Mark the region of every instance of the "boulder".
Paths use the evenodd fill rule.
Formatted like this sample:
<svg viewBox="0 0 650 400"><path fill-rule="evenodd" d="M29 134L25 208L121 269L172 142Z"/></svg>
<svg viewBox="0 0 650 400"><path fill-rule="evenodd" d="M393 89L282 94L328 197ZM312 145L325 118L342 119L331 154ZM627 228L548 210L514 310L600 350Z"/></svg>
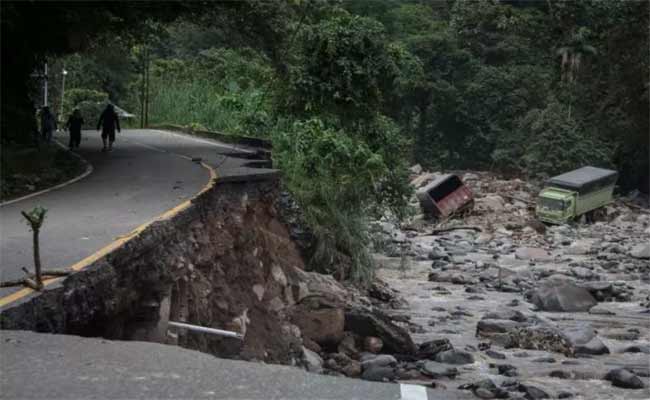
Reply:
<svg viewBox="0 0 650 400"><path fill-rule="evenodd" d="M420 344L418 351L418 358L423 359L434 359L437 354L443 351L451 350L453 348L448 338L442 338L429 341Z"/></svg>
<svg viewBox="0 0 650 400"><path fill-rule="evenodd" d="M379 367L374 367L363 370L361 375L361 379L370 381L385 382L395 380L397 376L396 371L391 367L387 367L377 366Z"/></svg>
<svg viewBox="0 0 650 400"><path fill-rule="evenodd" d="M342 309L326 309L312 310L304 308L297 308L293 313L291 319L293 323L299 327L304 337L308 338L320 345L337 344L343 337L345 318L344 313Z"/></svg>
<svg viewBox="0 0 650 400"><path fill-rule="evenodd" d="M630 254L633 257L639 259L650 259L650 244L638 244L631 249Z"/></svg>
<svg viewBox="0 0 650 400"><path fill-rule="evenodd" d="M530 293L530 301L543 311L564 312L581 312L588 311L591 307L595 306L597 302L587 289L579 287L567 282L562 283L557 281L552 283L546 283Z"/></svg>
<svg viewBox="0 0 650 400"><path fill-rule="evenodd" d="M453 350L448 350L438 353L435 357L435 361L442 363L451 364L457 365L470 364L474 363L474 357L469 353L464 351L452 349Z"/></svg>
<svg viewBox="0 0 650 400"><path fill-rule="evenodd" d="M481 198L475 199L476 209L494 212L502 212L505 207L505 201L500 195L491 194Z"/></svg>
<svg viewBox="0 0 650 400"><path fill-rule="evenodd" d="M383 342L380 338L372 336L369 336L364 339L364 350L365 350L372 353L378 353L382 350L383 346Z"/></svg>
<svg viewBox="0 0 650 400"><path fill-rule="evenodd" d="M380 354L382 355L377 355L373 357L368 358L364 358L361 363L362 370L364 370L375 367L386 367L390 366L393 367L397 365L397 359L391 355L385 354Z"/></svg>
<svg viewBox="0 0 650 400"><path fill-rule="evenodd" d="M446 365L435 362L429 361L423 364L421 368L422 374L426 375L434 379L439 379L445 377L453 379L458 375L458 370L454 367L450 367Z"/></svg>
<svg viewBox="0 0 650 400"><path fill-rule="evenodd" d="M641 389L645 387L643 381L634 373L622 368L617 368L619 369L614 369L608 372L604 379L610 381L613 386L629 389Z"/></svg>
<svg viewBox="0 0 650 400"><path fill-rule="evenodd" d="M543 390L537 387L531 385L525 384L519 384L518 391L523 392L527 400L535 400L548 399L552 397Z"/></svg>
<svg viewBox="0 0 650 400"><path fill-rule="evenodd" d="M320 373L323 371L322 364L323 366L323 361L321 357L316 353L304 347L303 348L303 360L307 369L309 372Z"/></svg>
<svg viewBox="0 0 650 400"><path fill-rule="evenodd" d="M578 326L564 330L563 332L575 350L575 354L587 354L591 355L610 354L609 350L599 338L598 338L594 329L590 324L580 324Z"/></svg>
<svg viewBox="0 0 650 400"><path fill-rule="evenodd" d="M515 252L515 258L522 260L545 261L549 261L554 258L545 250L541 248L529 247L520 247Z"/></svg>
<svg viewBox="0 0 650 400"><path fill-rule="evenodd" d="M373 336L381 339L383 343L383 347L384 351L397 354L414 355L417 349L408 332L403 328L396 325L384 314L380 312L371 310L365 307L359 307L346 310L345 315L345 330L352 332L360 336Z"/></svg>

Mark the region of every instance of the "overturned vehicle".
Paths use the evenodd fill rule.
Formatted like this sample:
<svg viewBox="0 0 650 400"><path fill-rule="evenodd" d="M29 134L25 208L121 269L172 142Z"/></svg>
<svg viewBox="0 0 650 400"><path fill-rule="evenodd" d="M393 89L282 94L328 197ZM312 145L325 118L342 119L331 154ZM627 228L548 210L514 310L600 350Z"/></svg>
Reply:
<svg viewBox="0 0 650 400"><path fill-rule="evenodd" d="M439 219L448 217L455 213L467 210L472 208L474 203L473 193L462 181L457 175L451 174L446 174L439 177L416 192L416 195L424 211L431 216Z"/></svg>

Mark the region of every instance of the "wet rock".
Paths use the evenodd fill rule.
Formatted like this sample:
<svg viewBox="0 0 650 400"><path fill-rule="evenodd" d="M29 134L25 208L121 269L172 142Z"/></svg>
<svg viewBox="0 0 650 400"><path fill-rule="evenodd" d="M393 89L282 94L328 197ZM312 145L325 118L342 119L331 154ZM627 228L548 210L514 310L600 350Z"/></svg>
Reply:
<svg viewBox="0 0 650 400"><path fill-rule="evenodd" d="M519 391L524 393L526 399L531 400L547 399L552 397L548 393L537 387L531 385L525 384L520 384L518 388Z"/></svg>
<svg viewBox="0 0 650 400"><path fill-rule="evenodd" d="M574 348L575 354L587 354L592 355L609 354L609 350L600 339L596 336L596 332L590 324L582 324L562 331Z"/></svg>
<svg viewBox="0 0 650 400"><path fill-rule="evenodd" d="M372 353L378 353L382 350L383 346L383 341L379 338L371 336L369 336L364 339L364 350L365 350Z"/></svg>
<svg viewBox="0 0 650 400"><path fill-rule="evenodd" d="M426 375L434 379L439 379L445 377L453 379L458 375L458 370L454 367L450 367L446 365L431 361L427 361L421 368L421 372Z"/></svg>
<svg viewBox="0 0 650 400"><path fill-rule="evenodd" d="M449 340L445 338L428 341L420 344L417 354L419 358L424 359L434 359L437 354L443 351L451 350L453 348Z"/></svg>
<svg viewBox="0 0 650 400"><path fill-rule="evenodd" d="M387 381L391 381L396 379L396 374L395 370L391 367L383 366L374 366L363 370L361 375L361 379L371 381L383 382Z"/></svg>
<svg viewBox="0 0 650 400"><path fill-rule="evenodd" d="M540 248L530 247L520 247L515 252L515 257L521 260L544 261L549 261L554 258L545 250Z"/></svg>
<svg viewBox="0 0 650 400"><path fill-rule="evenodd" d="M364 357L361 362L361 366L363 370L374 367L385 367L389 366L394 367L397 363L396 358L391 355L383 354L370 357Z"/></svg>
<svg viewBox="0 0 650 400"><path fill-rule="evenodd" d="M470 364L474 363L474 357L469 353L464 351L452 349L438 353L435 357L435 361L443 363L452 364L457 365Z"/></svg>
<svg viewBox="0 0 650 400"><path fill-rule="evenodd" d="M634 373L622 368L617 368L619 369L614 369L608 372L604 379L612 382L613 386L629 389L640 389L645 387L643 381Z"/></svg>
<svg viewBox="0 0 650 400"><path fill-rule="evenodd" d="M537 306L541 311L568 312L575 312L588 311L591 307L595 306L597 302L587 289L579 287L567 282L563 283L557 282L551 283L547 283L530 293L529 297L531 302Z"/></svg>
<svg viewBox="0 0 650 400"><path fill-rule="evenodd" d="M558 393L558 399L562 399L573 398L575 395L573 393L565 391L562 391Z"/></svg>
<svg viewBox="0 0 650 400"><path fill-rule="evenodd" d="M303 346L303 360L305 363L306 367L309 372L320 373L323 371L323 361L321 357L316 353L310 350Z"/></svg>
<svg viewBox="0 0 650 400"><path fill-rule="evenodd" d="M502 353L497 352L493 350L488 350L484 353L490 357L494 359L506 359L506 356Z"/></svg>
<svg viewBox="0 0 650 400"><path fill-rule="evenodd" d="M630 252L630 256L631 256L638 259L650 259L650 244L638 244L632 248Z"/></svg>
<svg viewBox="0 0 650 400"><path fill-rule="evenodd" d="M498 319L483 319L477 322L477 336L482 337L489 337L494 334L511 332L519 328L527 326L527 324L522 323L510 320Z"/></svg>
<svg viewBox="0 0 650 400"><path fill-rule="evenodd" d="M541 357L532 360L533 362L542 363L555 363L558 361L554 358L552 357Z"/></svg>
<svg viewBox="0 0 650 400"><path fill-rule="evenodd" d="M355 308L346 310L345 317L345 330L350 331L360 336L371 336L380 338L383 342L385 351L392 353L412 355L416 353L416 347L407 331L391 322L389 318L384 314L379 312L373 312L365 308Z"/></svg>
<svg viewBox="0 0 650 400"><path fill-rule="evenodd" d="M516 367L512 365L508 364L502 364L496 366L499 375L503 375L509 377L513 377L518 376L518 373Z"/></svg>
<svg viewBox="0 0 650 400"><path fill-rule="evenodd" d="M508 398L509 394L507 391L500 388L495 385L493 381L489 379L486 379L481 381L473 383L461 385L457 389L464 390L472 390L474 395L482 399L501 399Z"/></svg>
<svg viewBox="0 0 650 400"><path fill-rule="evenodd" d="M524 314L519 311L515 310L498 310L500 311L488 312L481 318L484 319L509 320L519 322L525 322L529 320Z"/></svg>
<svg viewBox="0 0 650 400"><path fill-rule="evenodd" d="M650 346L646 345L632 345L622 350L622 353L639 353L650 354Z"/></svg>

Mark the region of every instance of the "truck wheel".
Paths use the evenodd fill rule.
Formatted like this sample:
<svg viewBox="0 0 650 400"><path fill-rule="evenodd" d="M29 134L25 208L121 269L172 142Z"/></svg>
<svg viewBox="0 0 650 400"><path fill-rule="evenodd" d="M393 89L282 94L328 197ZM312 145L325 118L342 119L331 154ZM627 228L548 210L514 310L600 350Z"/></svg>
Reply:
<svg viewBox="0 0 650 400"><path fill-rule="evenodd" d="M595 220L595 213L593 209L592 211L590 211L585 214L586 222L588 224L592 224Z"/></svg>

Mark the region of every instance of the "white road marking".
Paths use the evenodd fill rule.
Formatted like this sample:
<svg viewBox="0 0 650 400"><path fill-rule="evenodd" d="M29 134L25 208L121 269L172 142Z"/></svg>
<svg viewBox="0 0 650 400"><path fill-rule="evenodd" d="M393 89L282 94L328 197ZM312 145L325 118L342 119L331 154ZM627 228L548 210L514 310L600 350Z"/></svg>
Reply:
<svg viewBox="0 0 650 400"><path fill-rule="evenodd" d="M407 384L400 384L400 389L401 395L400 400L428 400L428 397L426 389L424 386Z"/></svg>

